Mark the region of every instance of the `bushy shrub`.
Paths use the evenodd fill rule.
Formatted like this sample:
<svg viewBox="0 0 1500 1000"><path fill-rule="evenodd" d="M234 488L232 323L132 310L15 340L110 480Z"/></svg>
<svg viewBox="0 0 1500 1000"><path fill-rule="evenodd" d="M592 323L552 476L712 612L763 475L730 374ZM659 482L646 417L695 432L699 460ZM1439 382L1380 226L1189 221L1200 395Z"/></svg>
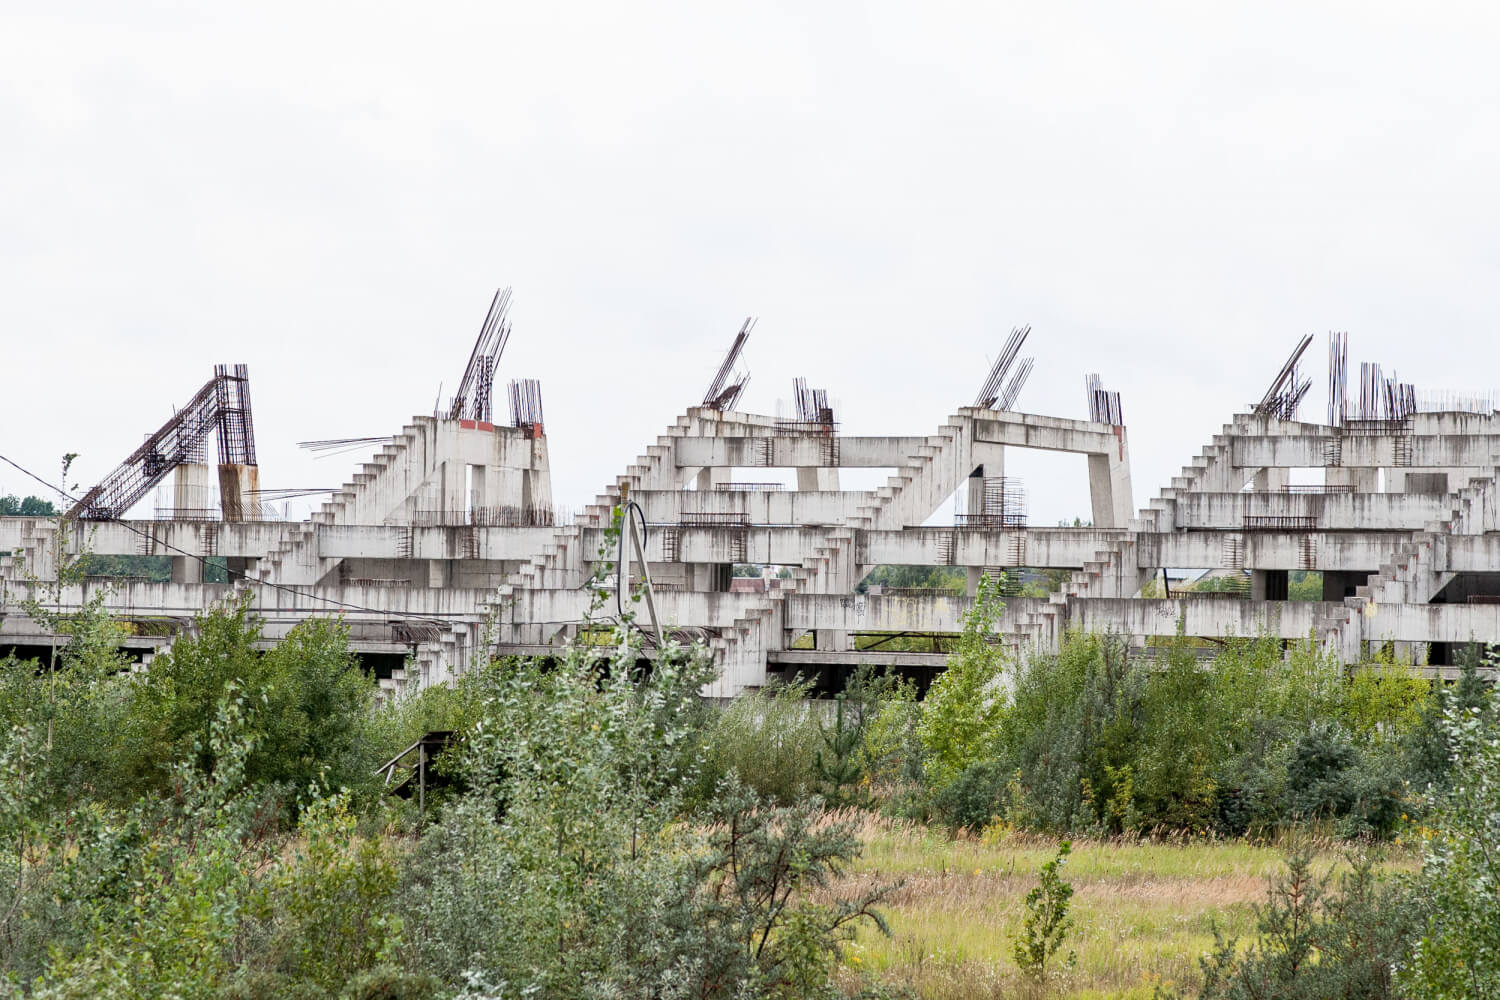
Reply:
<svg viewBox="0 0 1500 1000"><path fill-rule="evenodd" d="M593 982L616 979L653 947L659 898L680 895L687 860L674 847L672 830L692 774L684 770L681 749L688 741L698 690L709 674L702 656L679 651L660 656L643 677L635 672L635 648L614 646L607 661L578 646L551 668L530 660L495 663L476 678L480 714L462 749L469 791L425 834L403 887L402 906L408 941L403 953L414 963L452 982L467 970L553 996L582 996Z"/></svg>
<svg viewBox="0 0 1500 1000"><path fill-rule="evenodd" d="M1150 673L1141 698L1139 748L1132 770L1134 801L1145 825L1170 831L1200 833L1210 828L1217 812L1218 783L1214 772L1228 750L1222 701L1218 700L1214 671L1202 668L1180 636L1158 669Z"/></svg>
<svg viewBox="0 0 1500 1000"><path fill-rule="evenodd" d="M1500 844L1500 726L1496 720L1493 694L1485 693L1472 708L1451 707L1445 715L1443 729L1452 752L1452 772L1445 788L1433 790L1431 801L1432 811L1425 821L1421 875L1417 881L1417 894L1428 906L1403 982L1414 995L1439 999L1500 996L1500 871L1495 845Z"/></svg>
<svg viewBox="0 0 1500 1000"><path fill-rule="evenodd" d="M328 619L311 619L297 626L271 650L263 654L254 647L260 638L260 623L251 615L247 600L208 611L197 619L196 634L179 638L130 689L129 757L135 793L164 786L167 776L166 762L190 756L201 771L210 773L217 764L206 738L221 694L232 684L255 707L256 746L246 763L247 781L276 785L292 793L286 800L295 812L295 794L311 786L369 788L374 764L365 742L374 691L348 647L346 627Z"/></svg>
<svg viewBox="0 0 1500 1000"><path fill-rule="evenodd" d="M1393 998L1401 995L1396 986L1396 970L1407 954L1416 906L1400 887L1377 878L1372 857L1352 857L1350 870L1335 881L1313 875L1309 854L1295 851L1288 856L1286 873L1271 880L1265 905L1257 908L1256 938L1246 950L1216 934L1214 953L1202 960L1204 1000L1253 1000L1270 996L1286 1000L1325 1000L1330 997Z"/></svg>
<svg viewBox="0 0 1500 1000"><path fill-rule="evenodd" d="M315 800L303 813L298 828L298 846L292 857L278 866L250 907L268 928L259 963L272 963L291 977L333 992L359 971L393 957L401 943L402 922L391 910L391 899L398 879L397 858L383 839L356 836L356 818L350 811L346 793Z"/></svg>
<svg viewBox="0 0 1500 1000"><path fill-rule="evenodd" d="M1441 792L1449 786L1455 762L1454 753L1455 747L1449 713L1477 711L1482 715L1493 715L1495 709L1488 697L1488 684L1479 676L1479 668L1486 653L1476 644L1467 644L1459 649L1455 658L1460 670L1458 681L1449 689L1440 682L1432 684L1428 695L1418 709L1412 726L1403 733L1399 742L1411 783L1417 792Z"/></svg>
<svg viewBox="0 0 1500 1000"><path fill-rule="evenodd" d="M1058 654L1034 654L1020 665L1009 701L997 716L989 753L960 788L935 787L933 802L949 822L972 822L989 804L999 775L1005 775L1004 817L1015 825L1052 832L1170 832L1265 833L1286 822L1331 820L1349 835L1391 836L1397 828L1406 798L1406 747L1416 726L1413 677L1398 666L1379 667L1367 680L1347 679L1340 665L1309 640L1286 648L1274 637L1226 640L1212 660L1200 659L1191 641L1182 636L1156 647L1154 659L1131 654L1123 641L1109 635L1067 635ZM1344 725L1346 718L1358 721L1357 740Z"/></svg>
<svg viewBox="0 0 1500 1000"><path fill-rule="evenodd" d="M1135 826L1134 770L1140 735L1139 720L1143 677L1121 641L1111 636L1069 634L1057 656L1032 655L1019 670L1011 705L997 734L996 775L1006 775L1006 817L1019 825L1053 831L1081 828L1115 832Z"/></svg>
<svg viewBox="0 0 1500 1000"><path fill-rule="evenodd" d="M354 975L339 994L339 1000L429 1000L441 994L441 983L434 977L424 973L406 971L391 965L380 965Z"/></svg>
<svg viewBox="0 0 1500 1000"><path fill-rule="evenodd" d="M895 765L894 755L905 749L910 727L895 728L897 717L886 712L888 708L907 709L915 702L916 684L872 665L860 665L848 678L844 690L835 696L832 718L824 717L819 727L821 745L815 753L814 768L818 790L832 806L872 805L874 788L880 771ZM898 742L893 746L884 745L891 738Z"/></svg>
<svg viewBox="0 0 1500 1000"><path fill-rule="evenodd" d="M123 889L100 900L72 898L73 919L87 930L75 947L54 948L36 992L42 996L147 996L210 997L232 974L242 929L241 914L256 890L261 873L273 865L280 843L265 836L264 803L246 784L246 763L253 747L251 716L232 685L218 707L205 748L174 765L171 796L145 798L123 813L98 824L76 843L75 866ZM199 771L192 762L206 752L217 762L211 775ZM59 876L58 888L67 889L69 880Z"/></svg>
<svg viewBox="0 0 1500 1000"><path fill-rule="evenodd" d="M980 830L994 819L1004 815L1006 789L1011 776L998 761L985 761L971 765L933 798L933 810L948 826L958 829Z"/></svg>
<svg viewBox="0 0 1500 1000"><path fill-rule="evenodd" d="M829 898L830 883L859 855L860 846L849 823L823 823L822 803L815 796L790 807L772 807L733 776L721 785L704 817L709 830L696 850L686 896L666 908L666 946L631 984L649 996L671 983L686 996L709 998L752 997L785 998L836 997L829 979L841 945L852 940L858 923L868 922L885 934L889 929L875 905L896 887L887 886Z"/></svg>
<svg viewBox="0 0 1500 1000"><path fill-rule="evenodd" d="M796 682L742 695L708 717L701 739L701 770L696 787L696 799L702 803L711 799L722 779L734 772L760 795L778 803L791 804L810 792L818 781L816 761L823 744L820 709L808 703L809 682Z"/></svg>
<svg viewBox="0 0 1500 1000"><path fill-rule="evenodd" d="M571 997L597 995L728 997L813 996L826 992L834 954L855 921L874 918L875 895L814 902L798 893L826 887L859 848L847 827L822 824L822 802L804 795L797 806L777 807L732 775L717 788L692 826L680 822L697 776L684 762L700 688L710 670L701 653L667 650L643 676L635 672L635 650L628 646L604 662L578 647L549 669L528 660L497 664L482 674L480 715L463 749L471 791L451 804L425 834L407 871L400 906L406 929L403 965L467 984L464 995Z"/></svg>

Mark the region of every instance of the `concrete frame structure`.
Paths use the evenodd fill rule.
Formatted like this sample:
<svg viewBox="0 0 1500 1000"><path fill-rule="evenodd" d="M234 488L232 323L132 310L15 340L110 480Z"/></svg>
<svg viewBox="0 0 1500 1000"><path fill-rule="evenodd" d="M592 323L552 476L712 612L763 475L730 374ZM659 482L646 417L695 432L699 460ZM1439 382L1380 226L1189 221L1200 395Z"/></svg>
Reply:
<svg viewBox="0 0 1500 1000"><path fill-rule="evenodd" d="M1141 644L1153 636L1269 633L1286 639L1313 636L1352 663L1374 642L1393 642L1416 658L1447 664L1453 643L1499 640L1500 526L1496 524L1500 423L1495 414L1417 413L1403 420L1329 425L1238 415L1142 511L1133 511L1126 430L1118 425L965 407L926 436L869 437L753 414L693 407L569 524L552 524L546 438L526 429L418 416L306 522L166 520L77 524L59 540L56 521L0 518L0 580L0 646L46 644L54 639L22 612L19 600L56 574L55 551L173 555L181 564L169 585L127 581L107 585L106 605L122 617L158 626L128 640L150 653L191 623L191 615L240 587L248 590L272 640L309 615L340 613L358 651L409 657L383 684L443 684L482 653L549 654L578 635L613 511L625 497L641 505L648 521L647 556L662 624L707 643L723 669L710 694L730 695L777 673L876 662L936 671L944 656L856 649L861 632L957 633L980 573L1024 567L1073 570L1049 597L1009 600L999 628L1016 647L1055 649L1069 628L1111 629ZM927 523L951 496L1003 471L1007 448L1045 449L1087 458L1094 525L1081 528ZM864 596L854 590L869 569L882 564L964 567L971 582L970 596ZM1142 587L1164 566L1250 571L1253 594L1141 598ZM735 562L777 563L791 572L783 587L762 593L731 592L729 570ZM209 554L230 558L248 575L236 588L204 584L191 568ZM1324 573L1324 601L1288 602L1287 573L1297 569ZM871 492L839 489L840 468L890 469L887 484ZM741 480L764 469L796 470L795 491ZM64 586L60 605L77 605L105 583ZM1322 486L1289 487L1292 469L1322 470ZM795 648L811 632L815 648Z"/></svg>

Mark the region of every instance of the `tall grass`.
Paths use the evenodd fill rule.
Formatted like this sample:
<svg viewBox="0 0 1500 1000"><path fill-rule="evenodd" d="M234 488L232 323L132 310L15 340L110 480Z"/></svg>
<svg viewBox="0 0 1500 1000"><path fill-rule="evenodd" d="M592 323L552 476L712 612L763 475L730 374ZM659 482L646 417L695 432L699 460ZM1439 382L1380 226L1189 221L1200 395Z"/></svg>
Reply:
<svg viewBox="0 0 1500 1000"><path fill-rule="evenodd" d="M849 989L872 974L930 1000L1031 996L1034 990L1015 968L1010 947L1024 920L1024 896L1037 882L1037 871L1056 851L1055 839L1003 829L954 837L918 823L863 813L855 816L866 851L847 879L859 882L904 881L888 905L892 937L864 932L846 954L841 981ZM1151 997L1157 986L1189 989L1199 982L1198 958L1212 949L1215 928L1229 937L1251 934L1255 905L1264 900L1269 878L1282 868L1290 842L1261 844L1240 840L1218 841L1200 838L1075 839L1065 874L1076 888L1072 911L1076 922L1065 947L1077 952L1078 965L1053 984L1054 997ZM1297 842L1313 851L1319 874L1344 867L1343 840L1303 834ZM1412 856L1398 849L1390 865L1412 867Z"/></svg>

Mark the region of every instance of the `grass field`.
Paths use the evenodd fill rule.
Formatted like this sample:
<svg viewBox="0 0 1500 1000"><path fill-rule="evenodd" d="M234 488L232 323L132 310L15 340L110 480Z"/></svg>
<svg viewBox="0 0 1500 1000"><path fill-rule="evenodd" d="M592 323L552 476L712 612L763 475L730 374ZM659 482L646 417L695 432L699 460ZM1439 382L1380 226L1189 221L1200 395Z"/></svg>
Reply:
<svg viewBox="0 0 1500 1000"><path fill-rule="evenodd" d="M865 854L847 880L862 883L904 882L885 908L893 934L888 938L867 927L847 954L841 977L850 988L871 972L928 1000L940 1000L1041 995L1019 974L1012 956L1013 940L1023 924L1025 894L1036 885L1039 868L1056 853L1056 841L1016 833L958 838L916 825L870 817L862 819ZM1051 983L1046 995L1075 998L1117 997L1150 998L1157 987L1192 990L1199 980L1198 957L1212 948L1215 928L1230 938L1251 936L1255 904L1265 901L1268 877L1282 870L1287 845L1261 846L1244 842L1076 840L1062 874L1077 890L1071 907L1074 925L1063 950L1076 952L1078 964ZM1343 863L1342 846L1330 841L1310 841L1318 872L1329 873ZM1411 861L1398 852L1390 864L1405 868Z"/></svg>

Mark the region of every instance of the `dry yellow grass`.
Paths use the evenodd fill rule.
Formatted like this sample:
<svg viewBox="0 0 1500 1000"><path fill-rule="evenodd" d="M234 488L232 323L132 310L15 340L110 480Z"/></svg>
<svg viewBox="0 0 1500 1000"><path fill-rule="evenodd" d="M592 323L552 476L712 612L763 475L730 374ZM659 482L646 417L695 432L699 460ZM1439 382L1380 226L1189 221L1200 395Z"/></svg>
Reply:
<svg viewBox="0 0 1500 1000"><path fill-rule="evenodd" d="M1036 995L1012 960L1012 944L1024 921L1024 900L1042 864L1056 853L1056 840L1015 833L952 838L941 831L874 816L858 816L866 854L841 888L904 880L885 908L893 931L889 939L867 928L847 953L841 975L851 989L868 974L908 988L925 1000L955 1000ZM1076 952L1077 964L1053 981L1047 995L1066 997L1151 997L1157 985L1191 989L1199 979L1198 958L1212 948L1215 927L1228 937L1246 937L1253 929L1254 905L1264 900L1269 877L1281 869L1287 845L1257 845L1239 841L1105 841L1077 839L1062 875L1074 884L1073 926L1063 950ZM1327 840L1305 844L1316 852L1316 866L1326 872L1342 862L1342 846Z"/></svg>

